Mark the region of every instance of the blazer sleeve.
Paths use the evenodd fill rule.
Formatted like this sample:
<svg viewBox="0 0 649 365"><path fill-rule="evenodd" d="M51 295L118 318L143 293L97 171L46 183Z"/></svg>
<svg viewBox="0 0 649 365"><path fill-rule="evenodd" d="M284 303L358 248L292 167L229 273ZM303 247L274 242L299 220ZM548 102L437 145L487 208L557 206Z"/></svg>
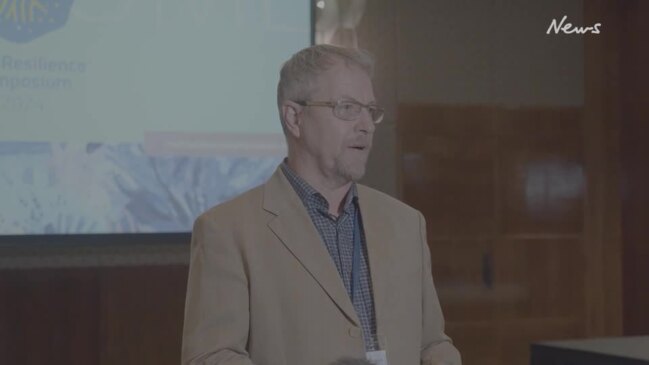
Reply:
<svg viewBox="0 0 649 365"><path fill-rule="evenodd" d="M218 229L216 222L207 215L202 215L195 222L192 235L190 264L186 297L182 352L182 365L253 365L246 350L249 324L249 298L248 285L243 256L231 229Z"/></svg>
<svg viewBox="0 0 649 365"><path fill-rule="evenodd" d="M461 359L459 351L454 346L451 340L444 332L444 320L441 308L434 285L432 276L430 251L427 243L426 232L426 225L424 217L418 211L422 254L422 307L423 319L422 328L421 361L421 365L461 365Z"/></svg>

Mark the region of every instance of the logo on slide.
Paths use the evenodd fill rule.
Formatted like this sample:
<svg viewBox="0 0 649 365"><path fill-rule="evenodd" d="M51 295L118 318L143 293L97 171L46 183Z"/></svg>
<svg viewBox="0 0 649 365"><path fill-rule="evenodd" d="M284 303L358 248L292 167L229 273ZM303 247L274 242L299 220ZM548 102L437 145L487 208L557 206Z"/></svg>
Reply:
<svg viewBox="0 0 649 365"><path fill-rule="evenodd" d="M0 37L15 43L25 43L64 26L68 18L73 0L0 0Z"/></svg>

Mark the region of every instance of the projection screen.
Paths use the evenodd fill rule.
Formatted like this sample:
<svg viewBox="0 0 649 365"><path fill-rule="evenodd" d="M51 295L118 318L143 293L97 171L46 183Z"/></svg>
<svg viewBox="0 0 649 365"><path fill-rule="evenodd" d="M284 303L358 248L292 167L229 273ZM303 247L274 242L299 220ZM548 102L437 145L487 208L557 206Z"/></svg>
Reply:
<svg viewBox="0 0 649 365"><path fill-rule="evenodd" d="M0 237L28 235L118 234L188 232L197 214L267 180L286 152L276 105L276 88L280 64L297 50L311 43L311 2L299 0L111 0L0 0Z"/></svg>

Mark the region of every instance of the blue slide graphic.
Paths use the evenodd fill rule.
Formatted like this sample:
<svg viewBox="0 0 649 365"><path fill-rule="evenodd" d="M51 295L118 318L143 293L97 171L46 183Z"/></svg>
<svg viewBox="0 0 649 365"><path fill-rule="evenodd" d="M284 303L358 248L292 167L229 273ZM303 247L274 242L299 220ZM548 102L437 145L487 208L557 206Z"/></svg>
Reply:
<svg viewBox="0 0 649 365"><path fill-rule="evenodd" d="M33 142L0 142L0 184L3 188L0 192L3 207L0 211L0 234L144 233L183 232L191 230L193 221L200 213L213 206L264 182L274 171L281 159L264 157L152 157L145 154L141 144L80 144Z"/></svg>
<svg viewBox="0 0 649 365"><path fill-rule="evenodd" d="M68 19L72 5L73 0L0 0L0 37L8 41L16 43L27 43L45 34L60 28L64 26Z"/></svg>

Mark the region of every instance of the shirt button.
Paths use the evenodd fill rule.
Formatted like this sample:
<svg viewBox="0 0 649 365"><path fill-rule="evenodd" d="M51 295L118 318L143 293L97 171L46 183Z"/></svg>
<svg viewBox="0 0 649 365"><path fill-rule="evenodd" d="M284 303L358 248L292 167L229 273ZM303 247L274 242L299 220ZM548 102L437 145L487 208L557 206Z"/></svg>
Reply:
<svg viewBox="0 0 649 365"><path fill-rule="evenodd" d="M361 329L357 327L351 327L348 332L351 337L354 338L359 338L361 335Z"/></svg>

